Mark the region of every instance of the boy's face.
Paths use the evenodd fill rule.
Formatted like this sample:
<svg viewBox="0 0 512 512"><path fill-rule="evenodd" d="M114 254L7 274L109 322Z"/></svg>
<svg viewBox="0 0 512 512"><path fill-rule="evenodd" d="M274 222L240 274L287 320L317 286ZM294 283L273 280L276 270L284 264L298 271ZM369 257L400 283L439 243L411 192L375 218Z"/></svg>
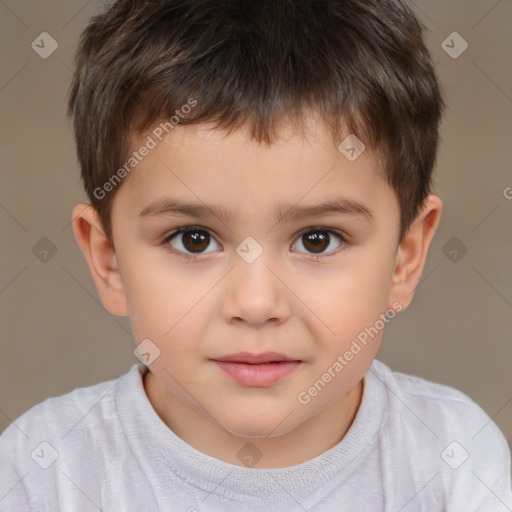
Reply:
<svg viewBox="0 0 512 512"><path fill-rule="evenodd" d="M206 421L212 421L237 437L272 437L284 434L312 417L336 404L338 414L345 406L355 414L360 397L361 381L378 351L385 311L405 309L410 299L395 271L401 257L398 249L399 205L395 194L379 173L376 159L368 150L352 162L333 146L322 124L311 121L307 140L283 124L282 138L269 148L251 141L245 129L227 135L206 125L178 126L141 161L118 190L111 210L115 253L112 274L119 268L118 281L111 291L99 290L108 308L108 293L117 294L109 309L116 314L130 314L136 344L149 338L151 359L160 351L151 366L155 400L196 411ZM239 352L258 354L274 351L299 362L288 375L275 382L238 381L223 371L215 360ZM169 211L154 212L154 205L174 201L193 204L206 213L187 215ZM276 218L278 213L320 206L334 201L347 209ZM177 228L194 225L196 230L165 241ZM146 135L133 143L136 149L146 140ZM348 393L358 389L357 399Z"/></svg>

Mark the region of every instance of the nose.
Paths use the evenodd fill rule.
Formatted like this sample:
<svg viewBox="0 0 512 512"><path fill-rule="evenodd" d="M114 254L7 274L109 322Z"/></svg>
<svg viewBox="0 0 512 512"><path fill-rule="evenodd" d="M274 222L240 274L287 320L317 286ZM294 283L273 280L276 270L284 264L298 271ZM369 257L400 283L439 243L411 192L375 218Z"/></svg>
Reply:
<svg viewBox="0 0 512 512"><path fill-rule="evenodd" d="M229 323L244 322L253 326L262 325L269 322L277 324L284 323L290 316L290 306L287 288L277 276L279 272L273 263L267 260L264 251L252 264L245 261L237 255L234 259L233 268L226 278L221 313L224 320Z"/></svg>

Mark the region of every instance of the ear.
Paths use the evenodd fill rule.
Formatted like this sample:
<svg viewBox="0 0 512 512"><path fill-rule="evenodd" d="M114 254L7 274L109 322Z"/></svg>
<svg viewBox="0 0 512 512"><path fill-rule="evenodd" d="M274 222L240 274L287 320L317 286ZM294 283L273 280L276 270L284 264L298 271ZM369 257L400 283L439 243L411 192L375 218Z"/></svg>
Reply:
<svg viewBox="0 0 512 512"><path fill-rule="evenodd" d="M97 211L89 203L79 203L74 208L72 214L72 224L75 237L87 261L103 305L110 313L120 316L128 316L128 310L124 287L115 252L105 234Z"/></svg>
<svg viewBox="0 0 512 512"><path fill-rule="evenodd" d="M407 232L398 248L392 280L390 299L390 305L396 301L400 303L403 309L407 308L412 300L415 289L419 282L424 268L429 246L440 220L442 209L442 203L440 198L434 195L429 195L425 200L421 210Z"/></svg>

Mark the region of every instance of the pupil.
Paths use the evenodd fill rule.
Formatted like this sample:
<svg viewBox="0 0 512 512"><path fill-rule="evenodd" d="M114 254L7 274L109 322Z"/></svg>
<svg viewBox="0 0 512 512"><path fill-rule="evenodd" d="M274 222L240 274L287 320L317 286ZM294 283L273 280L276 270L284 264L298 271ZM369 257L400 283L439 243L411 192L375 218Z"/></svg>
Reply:
<svg viewBox="0 0 512 512"><path fill-rule="evenodd" d="M312 233L303 235L303 241L304 245L308 251L315 252L323 252L328 247L329 243L329 234L324 232L316 232ZM310 247L307 247L309 243Z"/></svg>
<svg viewBox="0 0 512 512"><path fill-rule="evenodd" d="M201 252L207 248L209 244L209 234L204 231L191 231L183 234L183 243L186 249L192 252Z"/></svg>

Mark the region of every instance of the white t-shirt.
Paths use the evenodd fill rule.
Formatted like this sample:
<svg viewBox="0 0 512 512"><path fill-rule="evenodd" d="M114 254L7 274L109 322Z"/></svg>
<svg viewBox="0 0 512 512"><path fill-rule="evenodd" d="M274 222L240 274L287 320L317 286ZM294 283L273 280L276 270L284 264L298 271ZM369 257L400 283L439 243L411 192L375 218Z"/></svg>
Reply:
<svg viewBox="0 0 512 512"><path fill-rule="evenodd" d="M476 511L503 512L512 511L512 497L509 448L502 433L481 408L465 395L455 389L392 371L381 362L375 360L365 378L362 403L350 430L339 443L321 455L298 465L282 468L255 468L250 465L251 445L242 446L241 457L246 456L247 466L233 465L199 452L173 433L158 416L145 394L142 377L147 367L135 363L126 374L114 380L78 389L59 397L49 398L21 415L0 435L0 511L62 511L66 512L117 511L243 512L247 511L326 512L471 512Z"/></svg>

